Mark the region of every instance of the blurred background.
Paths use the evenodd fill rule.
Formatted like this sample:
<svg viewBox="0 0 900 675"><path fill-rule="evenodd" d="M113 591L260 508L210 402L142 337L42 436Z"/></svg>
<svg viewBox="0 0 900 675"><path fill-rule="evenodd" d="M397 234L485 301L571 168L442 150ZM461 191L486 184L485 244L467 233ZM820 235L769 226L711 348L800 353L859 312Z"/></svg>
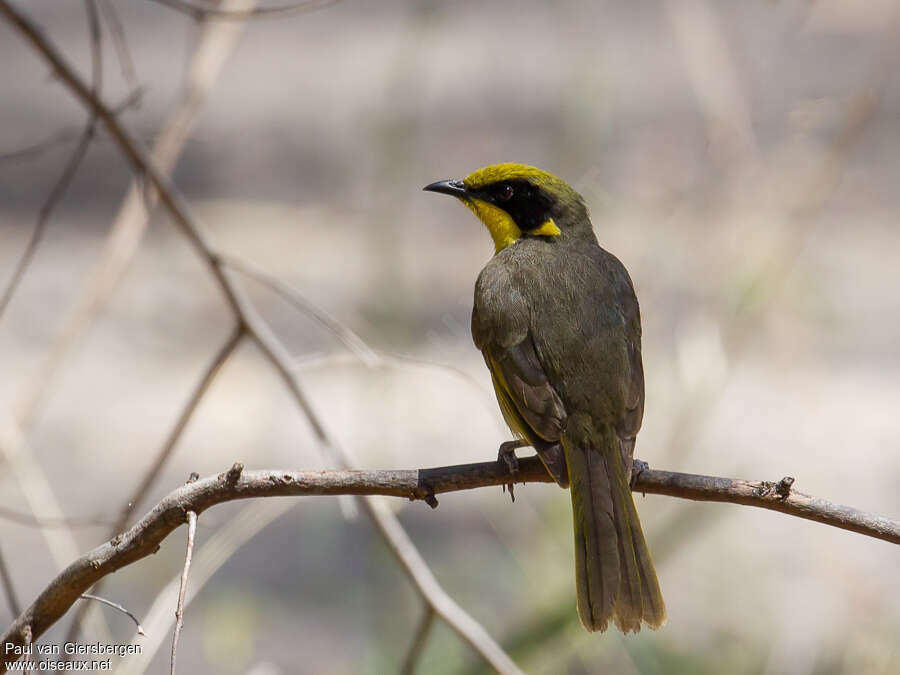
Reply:
<svg viewBox="0 0 900 675"><path fill-rule="evenodd" d="M201 22L149 0L103 0L103 98L114 106L140 84L144 95L120 117L148 145L184 106L185 77L202 83L173 177L218 248L290 284L361 337L378 356L362 361L315 321L250 279L244 285L296 360L297 374L327 428L364 468L411 468L489 460L507 435L468 327L474 278L493 251L489 236L465 209L420 187L504 160L533 164L562 176L587 197L597 236L631 271L643 311L646 412L635 454L656 468L772 481L791 474L798 490L889 516L900 516L900 230L895 219L900 207L900 12L895 1L665 2L341 2L304 14L239 22ZM570 501L552 484L518 487L515 505L498 488L444 495L436 512L420 503L390 502L444 588L530 673L900 673L900 549L885 542L758 509L636 496L668 606L669 624L657 633L587 635L575 614ZM43 530L0 516L0 546L20 602L27 605L65 563L98 544L162 446L195 384L231 329L230 313L208 272L163 212L155 213L106 302L89 316L52 369L46 366L111 249L108 242L133 174L115 146L101 131L50 218L34 259L0 320L0 396L5 454L0 459L0 506L18 513L98 519L108 524ZM421 602L366 518L346 519L336 499L319 498L222 505L201 516L179 665L186 673L379 673L398 671L423 611ZM17 33L0 22L0 289L11 278L54 183L74 150L86 113ZM220 371L140 512L196 472L214 475L240 459L249 468L317 468L331 465L268 362L246 341ZM149 632L144 656L115 659L119 673L166 670L174 589L185 551L181 529L153 556L112 575L102 593L138 614ZM88 79L92 48L82 2L19 1ZM484 664L439 621L427 641L419 672L483 672ZM109 5L122 24L135 75L117 61ZM102 612L114 642L139 641L125 616ZM63 641L72 612L41 640ZM107 639L90 629L81 640Z"/></svg>

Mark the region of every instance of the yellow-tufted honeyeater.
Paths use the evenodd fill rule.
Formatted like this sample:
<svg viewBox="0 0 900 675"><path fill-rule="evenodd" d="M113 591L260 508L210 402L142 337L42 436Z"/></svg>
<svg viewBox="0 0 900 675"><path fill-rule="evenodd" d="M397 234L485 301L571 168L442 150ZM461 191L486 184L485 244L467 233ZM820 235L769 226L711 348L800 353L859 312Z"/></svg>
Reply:
<svg viewBox="0 0 900 675"><path fill-rule="evenodd" d="M561 487L571 487L575 541L577 611L588 631L604 631L611 619L622 632L640 631L642 622L655 629L665 622L666 610L630 490L634 444L643 416L644 392L639 308L631 280L621 261L598 245L583 198L560 178L530 166L508 163L483 168L460 180L438 181L424 189L457 197L484 223L493 239L496 253L479 274L475 287L472 327L474 342L483 353L504 418L517 439L535 448L547 469Z"/></svg>

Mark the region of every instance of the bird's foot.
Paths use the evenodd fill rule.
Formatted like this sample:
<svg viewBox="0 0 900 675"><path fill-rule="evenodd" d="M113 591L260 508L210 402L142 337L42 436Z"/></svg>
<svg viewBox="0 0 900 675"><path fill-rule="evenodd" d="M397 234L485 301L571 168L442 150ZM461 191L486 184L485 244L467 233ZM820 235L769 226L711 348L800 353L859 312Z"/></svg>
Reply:
<svg viewBox="0 0 900 675"><path fill-rule="evenodd" d="M498 452L498 461L505 464L511 476L511 481L503 486L504 493L508 489L512 501L515 502L514 489L515 480L519 467L519 462L515 453L516 449L523 447L527 445L524 441L518 440L512 440L501 443Z"/></svg>
<svg viewBox="0 0 900 675"><path fill-rule="evenodd" d="M649 464L643 460L633 459L633 464L630 481L630 486L633 491L640 474L649 469Z"/></svg>

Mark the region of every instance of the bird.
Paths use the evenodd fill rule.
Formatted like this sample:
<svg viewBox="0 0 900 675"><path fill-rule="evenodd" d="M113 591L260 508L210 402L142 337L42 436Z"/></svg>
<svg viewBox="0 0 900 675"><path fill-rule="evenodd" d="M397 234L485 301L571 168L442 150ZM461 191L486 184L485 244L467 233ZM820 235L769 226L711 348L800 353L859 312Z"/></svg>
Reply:
<svg viewBox="0 0 900 675"><path fill-rule="evenodd" d="M457 197L485 225L496 251L477 276L471 326L474 343L483 354L503 417L516 439L501 445L500 454L516 469L515 447L532 446L557 484L570 489L574 524L576 610L587 631L605 631L611 622L624 633L640 631L643 624L655 630L666 622L666 606L631 493L634 444L643 419L644 397L640 312L631 277L622 263L598 244L584 198L558 176L526 164L502 163L480 168L462 179L434 181L423 190Z"/></svg>

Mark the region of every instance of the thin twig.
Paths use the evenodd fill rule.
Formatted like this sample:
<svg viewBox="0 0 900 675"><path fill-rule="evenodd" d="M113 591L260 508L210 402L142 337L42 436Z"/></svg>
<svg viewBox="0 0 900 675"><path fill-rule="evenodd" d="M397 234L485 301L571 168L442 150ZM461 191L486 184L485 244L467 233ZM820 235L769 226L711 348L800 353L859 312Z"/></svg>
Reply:
<svg viewBox="0 0 900 675"><path fill-rule="evenodd" d="M102 34L100 24L99 11L97 5L97 0L84 0L86 13L88 20L91 45L92 83L93 81L92 90L95 96L100 97L102 89L103 63L102 54Z"/></svg>
<svg viewBox="0 0 900 675"><path fill-rule="evenodd" d="M175 614L176 619L174 628L171 658L170 675L175 675L176 671L176 659L178 643L183 624L184 600L188 576L192 560L197 521L197 513L190 510L187 514L188 531L187 536L186 552L179 590Z"/></svg>
<svg viewBox="0 0 900 675"><path fill-rule="evenodd" d="M95 517L44 517L11 509L7 507L0 506L0 518L23 526L41 528L68 528L109 527L113 524L112 520Z"/></svg>
<svg viewBox="0 0 900 675"><path fill-rule="evenodd" d="M335 4L339 0L307 0L289 5L273 7L258 7L247 10L227 10L216 5L196 0L152 0L155 2L192 17L197 20L209 18L224 20L242 21L258 18L274 18L316 10Z"/></svg>
<svg viewBox="0 0 900 675"><path fill-rule="evenodd" d="M187 511L199 514L219 503L256 497L333 495L381 495L417 500L433 500L434 495L490 486L501 486L509 482L511 477L504 463L489 462L414 470L296 471L260 470L243 472L239 464L227 472L188 483L170 493L129 530L96 548L71 564L53 580L7 630L0 641L22 645L22 627L30 625L35 638L44 633L92 584L114 571L154 553L165 538L183 523ZM747 505L776 511L855 532L900 545L900 522L795 491L789 478L776 481L754 481L645 469L636 464L634 491L694 500ZM520 458L516 482L554 482L537 457ZM439 603L431 604L440 617L446 608ZM367 499L364 504L382 504Z"/></svg>
<svg viewBox="0 0 900 675"><path fill-rule="evenodd" d="M360 336L316 304L309 300L293 287L249 262L231 255L221 254L218 258L227 266L267 287L304 314L310 316L329 331L351 352L365 365L372 366L379 362L379 356Z"/></svg>
<svg viewBox="0 0 900 675"><path fill-rule="evenodd" d="M42 140L25 147L0 153L0 161L23 160L37 156L59 145L80 139L83 132L83 125L63 128ZM133 107L139 106L145 91L142 87L137 87L124 100L112 109L115 115L120 115Z"/></svg>
<svg viewBox="0 0 900 675"><path fill-rule="evenodd" d="M82 599L91 600L99 602L115 609L127 615L135 624L138 635L144 636L145 634L144 630L136 616L122 605L96 595L86 593L82 593L79 597Z"/></svg>
<svg viewBox="0 0 900 675"><path fill-rule="evenodd" d="M137 76L124 28L113 4L110 0L100 0L100 6L101 12L108 26L122 75L129 87L133 89L137 87Z"/></svg>
<svg viewBox="0 0 900 675"><path fill-rule="evenodd" d="M13 616L18 616L21 612L21 605L18 599L13 581L10 573L7 567L4 555L0 547L0 583L2 583L9 607Z"/></svg>
<svg viewBox="0 0 900 675"><path fill-rule="evenodd" d="M414 636L400 671L402 675L414 675L419 659L420 659L435 616L435 611L429 606L424 607L424 613L418 625Z"/></svg>

